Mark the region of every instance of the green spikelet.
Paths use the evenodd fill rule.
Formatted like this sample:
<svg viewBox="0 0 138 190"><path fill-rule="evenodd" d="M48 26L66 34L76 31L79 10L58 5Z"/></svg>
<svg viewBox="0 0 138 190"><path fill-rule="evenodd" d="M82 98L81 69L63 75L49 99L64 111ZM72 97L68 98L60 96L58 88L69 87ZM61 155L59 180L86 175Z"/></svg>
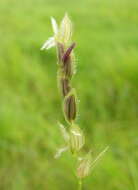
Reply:
<svg viewBox="0 0 138 190"><path fill-rule="evenodd" d="M85 138L81 129L75 124L74 123L71 127L70 132L70 137L69 141L70 145L70 149L73 154L76 153L78 153L81 149L83 146L85 142Z"/></svg>

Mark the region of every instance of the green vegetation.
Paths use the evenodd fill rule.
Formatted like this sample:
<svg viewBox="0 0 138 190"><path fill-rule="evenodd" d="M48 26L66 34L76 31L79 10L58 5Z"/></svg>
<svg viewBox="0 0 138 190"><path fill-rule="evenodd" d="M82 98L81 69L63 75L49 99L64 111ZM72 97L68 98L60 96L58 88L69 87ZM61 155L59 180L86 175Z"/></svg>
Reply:
<svg viewBox="0 0 138 190"><path fill-rule="evenodd" d="M77 58L77 73L73 81L75 87L80 101L79 107L81 119L78 119L79 125L84 131L87 137L87 143L94 152L94 156L109 144L110 147L108 151L93 171L91 175L84 180L84 189L91 190L138 190L138 184L138 95L138 32L137 28L138 22L138 4L137 0L125 0L121 1L115 0L85 0L68 1L58 0L26 0L22 1L12 0L1 0L0 3L0 39L1 43L0 48L0 190L70 190L68 189L76 190L77 185L75 173L71 175L74 171L74 163L69 153L64 153L58 161L53 158L57 148L63 143L57 123L58 120L64 123L64 119L61 110L61 101L59 93L57 89L56 76L57 67L56 62L55 50L44 52L39 50L45 40L52 34L51 25L49 17L54 15L59 21L67 10L74 23L74 39L77 43L75 51Z"/></svg>

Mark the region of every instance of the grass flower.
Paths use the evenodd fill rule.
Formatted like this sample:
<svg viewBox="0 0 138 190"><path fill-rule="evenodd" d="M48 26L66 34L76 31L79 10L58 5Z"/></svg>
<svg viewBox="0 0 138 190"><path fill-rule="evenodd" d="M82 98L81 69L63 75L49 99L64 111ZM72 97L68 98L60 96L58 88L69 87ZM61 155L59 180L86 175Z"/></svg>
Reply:
<svg viewBox="0 0 138 190"><path fill-rule="evenodd" d="M65 127L64 127L60 122L59 125L63 139L64 139L64 143L65 142L63 147L58 149L57 153L55 154L55 158L59 158L60 157L62 153L68 150L70 150L72 154L77 154L83 146L85 142L85 138L82 131L77 125L73 124L72 125L69 130L68 132Z"/></svg>
<svg viewBox="0 0 138 190"><path fill-rule="evenodd" d="M82 158L77 169L77 177L81 179L85 178L86 177L90 174L91 170L93 169L96 164L108 149L110 147L106 147L95 159L92 159L92 156L90 151L83 159Z"/></svg>
<svg viewBox="0 0 138 190"><path fill-rule="evenodd" d="M67 14L65 14L65 16L62 21L60 25L60 27L58 27L58 25L56 21L52 16L51 20L52 26L54 34L54 35L47 40L46 41L41 48L41 50L48 49L53 48L51 47L57 46L58 43L63 43L61 44L67 45L69 42L71 38L72 34L72 24Z"/></svg>

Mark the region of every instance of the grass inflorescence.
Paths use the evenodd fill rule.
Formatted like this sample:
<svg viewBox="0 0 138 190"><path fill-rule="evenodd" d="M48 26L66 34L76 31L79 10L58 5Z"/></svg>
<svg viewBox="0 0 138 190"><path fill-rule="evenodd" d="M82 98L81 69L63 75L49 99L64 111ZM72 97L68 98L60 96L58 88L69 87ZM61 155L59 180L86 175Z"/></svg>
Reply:
<svg viewBox="0 0 138 190"><path fill-rule="evenodd" d="M85 143L85 138L83 132L79 126L76 122L77 112L78 112L77 101L77 94L75 88L71 86L73 85L71 83L73 76L76 72L75 71L75 62L74 49L76 45L76 43L75 42L71 43L72 33L72 23L67 14L66 13L59 27L58 26L55 19L51 18L52 25L54 33L54 36L49 38L44 44L41 49L48 49L54 46L56 46L57 51L57 55L58 61L57 60L58 68L58 72L57 70L58 75L57 79L59 85L58 86L62 96L63 102L63 111L65 119L69 127L70 128L64 127L61 123L60 125L61 131L64 138L66 142L67 142L66 147L59 149L58 153L56 154L56 158L60 156L63 151L69 150L74 155L75 155L76 160L79 162L78 165L76 173L78 180L79 187L77 188L81 189L82 187L82 179L88 176L89 175L91 170L94 165L108 148L106 148L103 152L99 154L95 160L92 159L91 155L91 151L85 155L81 158L80 159L80 154L83 147Z"/></svg>

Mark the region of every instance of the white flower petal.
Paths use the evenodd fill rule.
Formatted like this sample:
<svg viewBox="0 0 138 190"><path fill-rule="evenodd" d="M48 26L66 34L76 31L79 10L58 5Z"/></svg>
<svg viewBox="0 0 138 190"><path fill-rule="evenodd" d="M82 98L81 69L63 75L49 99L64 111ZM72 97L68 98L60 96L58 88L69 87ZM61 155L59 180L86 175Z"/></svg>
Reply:
<svg viewBox="0 0 138 190"><path fill-rule="evenodd" d="M53 29L55 35L57 35L58 31L58 26L56 20L52 17L51 16L51 21Z"/></svg>
<svg viewBox="0 0 138 190"><path fill-rule="evenodd" d="M54 157L56 159L60 157L62 153L68 150L68 146L64 147L59 149L58 150Z"/></svg>
<svg viewBox="0 0 138 190"><path fill-rule="evenodd" d="M41 50L48 49L49 49L54 46L56 45L54 37L50 37L43 45L41 48Z"/></svg>

